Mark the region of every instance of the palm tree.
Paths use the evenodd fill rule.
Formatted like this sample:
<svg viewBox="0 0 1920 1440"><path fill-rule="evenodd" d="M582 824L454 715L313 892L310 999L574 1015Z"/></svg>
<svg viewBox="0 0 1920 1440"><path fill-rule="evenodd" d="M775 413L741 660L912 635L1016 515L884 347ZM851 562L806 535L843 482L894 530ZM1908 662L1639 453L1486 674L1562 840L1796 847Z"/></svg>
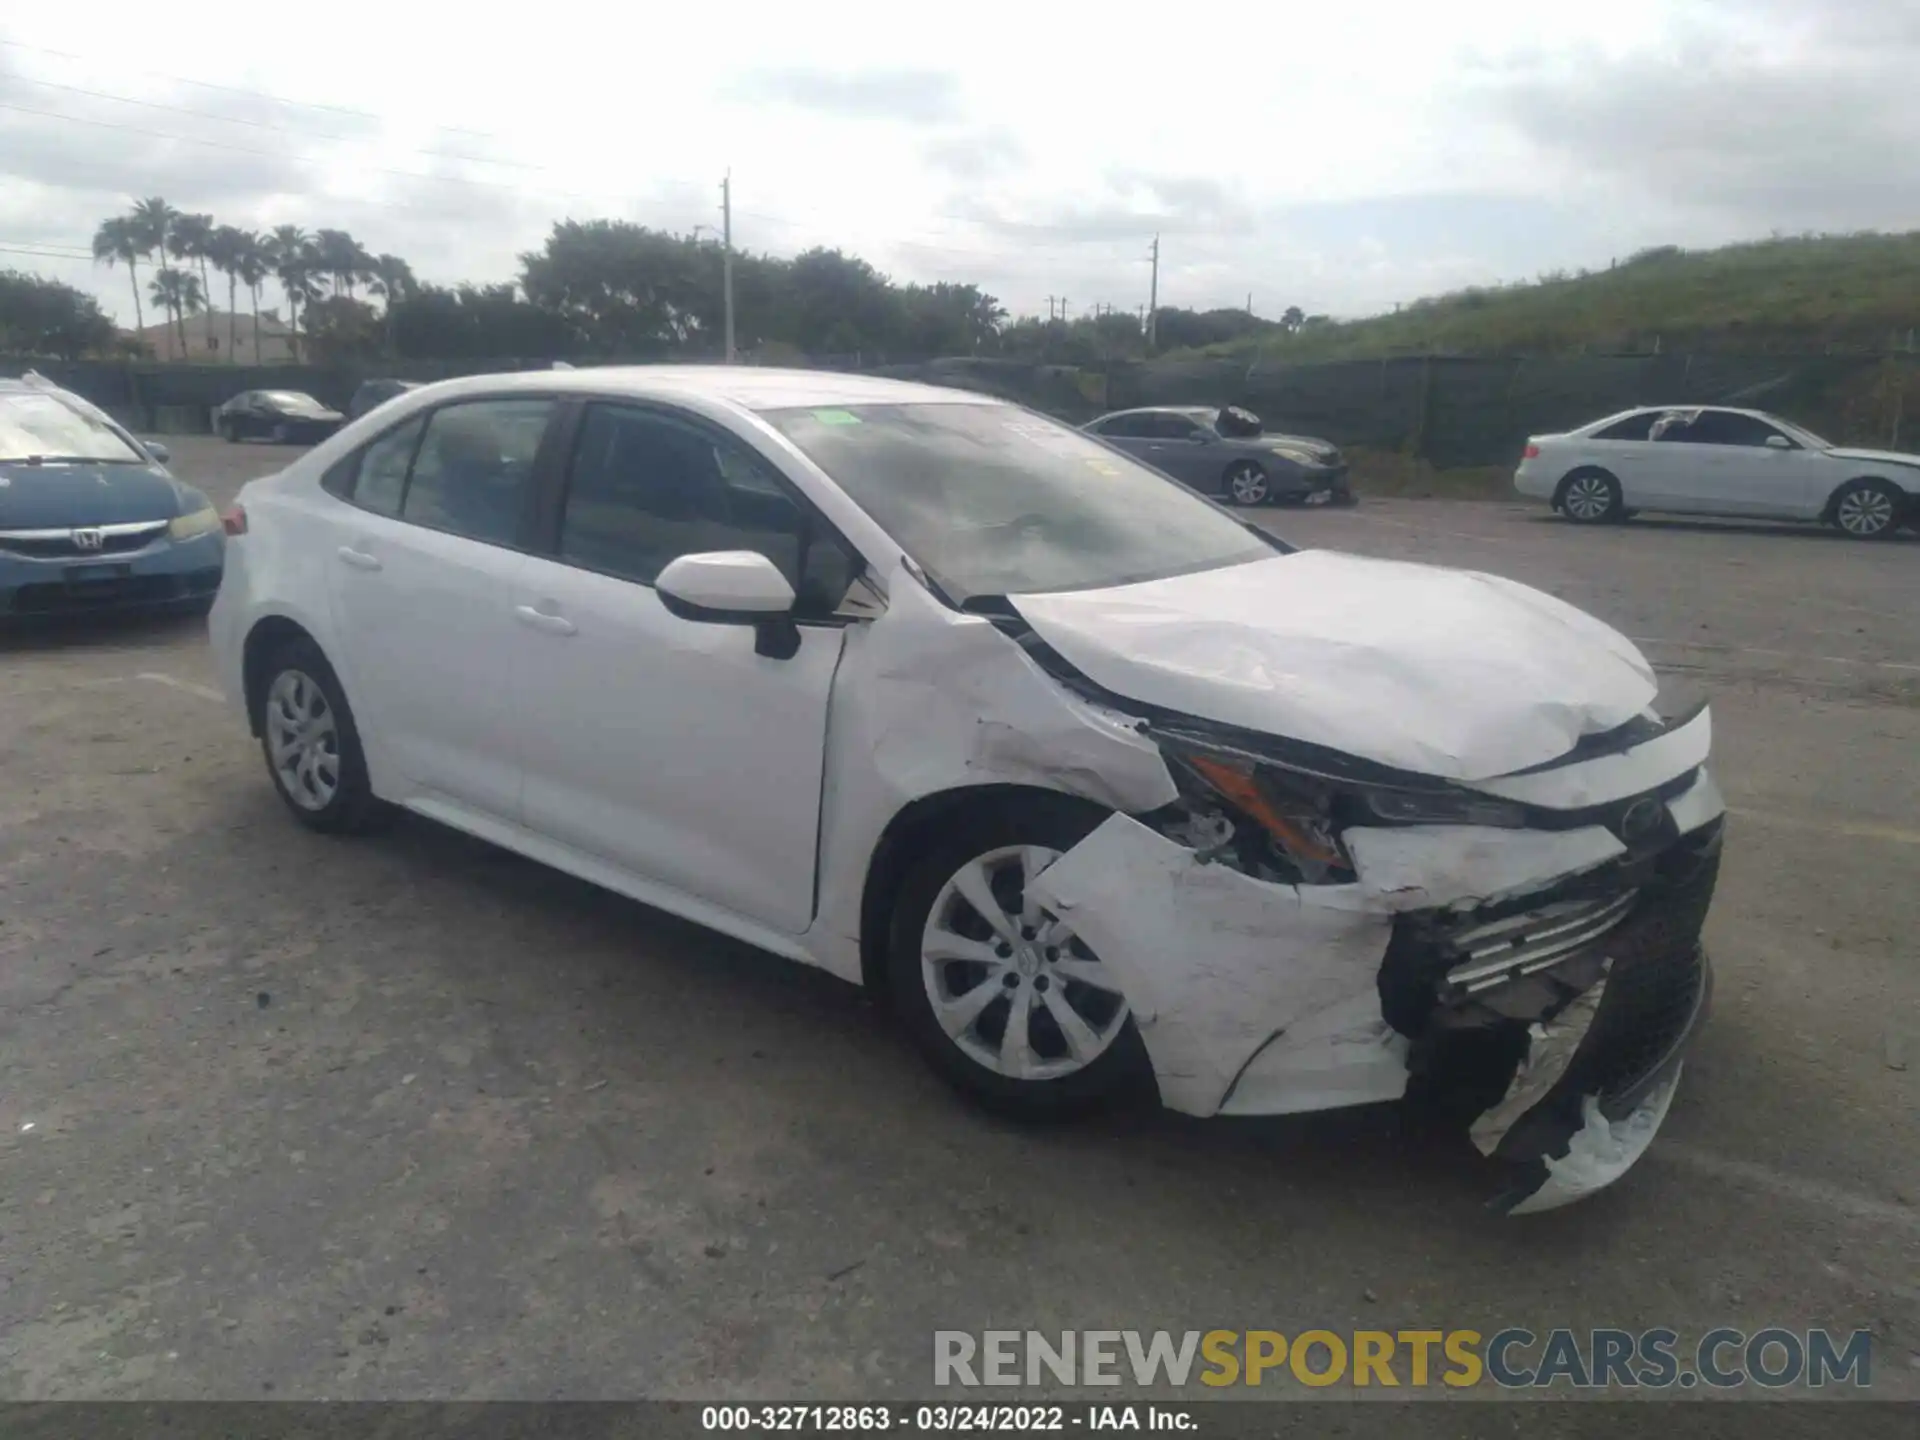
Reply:
<svg viewBox="0 0 1920 1440"><path fill-rule="evenodd" d="M227 277L229 289L229 328L227 357L230 364L237 359L235 352L237 327L236 293L239 280L239 265L243 248L248 237L244 232L230 225L222 225L215 228L209 236L204 248L207 263Z"/></svg>
<svg viewBox="0 0 1920 1440"><path fill-rule="evenodd" d="M185 314L197 313L204 308L204 296L199 278L188 272L169 267L159 270L150 284L150 293L155 302L167 309L174 319L179 346L179 358L185 360L189 351L184 321Z"/></svg>
<svg viewBox="0 0 1920 1440"><path fill-rule="evenodd" d="M141 245L143 254L157 255L161 266L165 266L169 231L179 217L179 213L162 197L151 197L136 201L128 217L136 242Z"/></svg>
<svg viewBox="0 0 1920 1440"><path fill-rule="evenodd" d="M346 231L333 229L320 229L314 237L314 270L330 278L335 295L343 293L350 299L354 298L354 285L368 275L374 257Z"/></svg>
<svg viewBox="0 0 1920 1440"><path fill-rule="evenodd" d="M254 354L255 364L261 360L259 316L260 289L272 271L270 241L265 237L254 233L241 231L235 266L240 279L249 289L252 310Z"/></svg>
<svg viewBox="0 0 1920 1440"><path fill-rule="evenodd" d="M123 261L129 270L136 316L135 334L145 327L137 271L138 261L143 251L131 217L121 216L102 221L93 238L92 251L96 263L104 263L110 268L118 261Z"/></svg>
<svg viewBox="0 0 1920 1440"><path fill-rule="evenodd" d="M286 295L289 309L290 342L296 363L299 359L299 310L303 301L318 297L314 277L317 270L312 239L296 225L287 224L276 227L272 233L272 268Z"/></svg>
<svg viewBox="0 0 1920 1440"><path fill-rule="evenodd" d="M369 292L385 297L384 316L387 348L390 359L397 355L395 323L395 305L406 301L418 291L417 281L406 261L395 255L383 253L373 258L369 266Z"/></svg>
<svg viewBox="0 0 1920 1440"><path fill-rule="evenodd" d="M167 236L168 251L174 258L197 263L202 292L210 301L211 293L207 248L215 228L212 216L205 214L181 214L176 216Z"/></svg>

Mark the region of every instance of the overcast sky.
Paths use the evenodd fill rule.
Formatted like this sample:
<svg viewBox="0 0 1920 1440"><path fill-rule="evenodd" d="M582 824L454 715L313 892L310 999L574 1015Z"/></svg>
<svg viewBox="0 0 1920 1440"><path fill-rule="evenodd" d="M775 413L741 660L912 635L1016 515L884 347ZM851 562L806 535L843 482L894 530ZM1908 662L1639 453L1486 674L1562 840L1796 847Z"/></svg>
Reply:
<svg viewBox="0 0 1920 1440"><path fill-rule="evenodd" d="M1045 314L1049 296L1132 309L1146 300L1150 238L1162 235L1162 303L1362 314L1439 290L1590 265L1653 243L1711 244L1781 231L1920 228L1920 0L1506 0L1193 3L1150 11L981 0L953 9L858 3L615 6L555 0L533 7L436 7L402 0L196 10L95 0L81 6L13 5L0 25L0 261L91 288L124 321L132 311L124 272L22 250L85 252L97 222L146 194L247 227L339 225L436 281L507 279L555 218L613 216L678 230L719 223L719 176L732 167L737 245L786 255L820 242L862 254L900 281L978 281L1018 312Z"/></svg>

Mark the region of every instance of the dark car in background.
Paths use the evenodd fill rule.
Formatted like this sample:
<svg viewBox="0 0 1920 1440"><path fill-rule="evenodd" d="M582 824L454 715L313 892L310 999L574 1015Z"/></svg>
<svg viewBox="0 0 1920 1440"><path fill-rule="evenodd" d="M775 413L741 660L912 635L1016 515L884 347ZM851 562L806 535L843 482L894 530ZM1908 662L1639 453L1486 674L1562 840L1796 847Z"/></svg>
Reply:
<svg viewBox="0 0 1920 1440"><path fill-rule="evenodd" d="M255 390L240 393L213 411L214 432L231 442L249 439L266 439L276 443L313 444L326 439L346 423L347 417L303 392L280 390Z"/></svg>
<svg viewBox="0 0 1920 1440"><path fill-rule="evenodd" d="M1258 417L1239 407L1180 407L1140 407L1105 414L1082 429L1205 494L1239 505L1319 503L1350 505L1356 501L1349 485L1348 464L1337 447L1319 438L1265 432Z"/></svg>
<svg viewBox="0 0 1920 1440"><path fill-rule="evenodd" d="M165 446L141 442L94 405L33 375L20 380L0 379L0 617L46 616L108 610L145 609L205 612L222 579L225 538L221 520L206 495L169 474Z"/></svg>
<svg viewBox="0 0 1920 1440"><path fill-rule="evenodd" d="M357 419L389 400L418 387L421 382L394 378L368 379L358 386L350 401L347 414L349 419Z"/></svg>

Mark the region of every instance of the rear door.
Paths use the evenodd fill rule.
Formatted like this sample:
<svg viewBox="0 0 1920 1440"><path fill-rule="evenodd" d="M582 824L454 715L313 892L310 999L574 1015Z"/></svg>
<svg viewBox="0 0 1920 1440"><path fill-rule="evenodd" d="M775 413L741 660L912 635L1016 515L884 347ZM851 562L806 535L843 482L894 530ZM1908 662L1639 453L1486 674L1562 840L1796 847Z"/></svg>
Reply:
<svg viewBox="0 0 1920 1440"><path fill-rule="evenodd" d="M513 600L527 557L534 474L556 405L552 398L517 394L446 404L397 424L360 450L348 474L329 473L329 487L354 507L339 531L330 564L339 661L361 730L416 797L447 800L507 822L518 818L521 766L512 670Z"/></svg>

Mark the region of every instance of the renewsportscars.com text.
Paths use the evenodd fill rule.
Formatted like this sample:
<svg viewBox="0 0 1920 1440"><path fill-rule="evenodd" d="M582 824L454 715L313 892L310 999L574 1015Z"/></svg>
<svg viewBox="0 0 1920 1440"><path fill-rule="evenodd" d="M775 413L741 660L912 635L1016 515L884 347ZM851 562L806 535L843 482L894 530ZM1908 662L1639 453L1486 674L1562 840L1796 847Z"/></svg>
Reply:
<svg viewBox="0 0 1920 1440"><path fill-rule="evenodd" d="M1256 1387L1266 1385L1466 1388L1490 1384L1502 1388L1728 1389L1742 1386L1868 1389L1871 1383L1871 1334L1771 1327L1750 1332L1718 1327L1687 1343L1672 1329L1506 1329L1487 1335L1471 1330L1252 1331L935 1331L934 1384L941 1387L1088 1386Z"/></svg>

